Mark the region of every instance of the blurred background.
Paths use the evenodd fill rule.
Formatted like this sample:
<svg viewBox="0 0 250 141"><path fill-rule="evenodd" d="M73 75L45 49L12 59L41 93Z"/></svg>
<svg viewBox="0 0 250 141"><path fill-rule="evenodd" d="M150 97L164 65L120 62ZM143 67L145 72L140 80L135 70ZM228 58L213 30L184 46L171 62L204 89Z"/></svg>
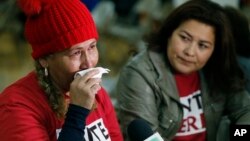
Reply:
<svg viewBox="0 0 250 141"><path fill-rule="evenodd" d="M145 46L142 40L143 35L158 28L162 20L169 14L169 12L187 0L80 0L85 3L91 12L97 26L100 37L98 44L100 54L100 58L98 66L109 68L112 71L108 74L105 74L103 78L103 86L108 90L115 103L114 88L116 87L116 83L119 76L119 71L133 54L142 50L146 47ZM25 16L20 11L16 5L16 0L0 0L0 93L7 86L28 73L30 71L34 69L33 62L31 55L31 50L23 35L23 29L25 20ZM212 0L224 6L229 5L241 10L250 19L250 0Z"/></svg>

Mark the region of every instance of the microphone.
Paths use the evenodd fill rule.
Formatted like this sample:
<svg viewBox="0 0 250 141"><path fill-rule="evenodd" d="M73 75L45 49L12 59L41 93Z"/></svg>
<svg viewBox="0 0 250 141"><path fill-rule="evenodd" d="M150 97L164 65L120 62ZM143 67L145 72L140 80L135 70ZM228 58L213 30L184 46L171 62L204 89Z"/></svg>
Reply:
<svg viewBox="0 0 250 141"><path fill-rule="evenodd" d="M133 120L128 126L127 131L129 137L131 141L164 141L162 137L160 136L158 132L154 133L150 126L149 126L145 120L141 119L137 119Z"/></svg>

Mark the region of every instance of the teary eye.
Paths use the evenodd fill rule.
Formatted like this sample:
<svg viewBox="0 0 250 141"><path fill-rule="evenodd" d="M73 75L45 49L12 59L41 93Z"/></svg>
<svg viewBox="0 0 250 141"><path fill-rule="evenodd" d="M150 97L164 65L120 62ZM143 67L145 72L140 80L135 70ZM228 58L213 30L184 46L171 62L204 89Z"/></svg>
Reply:
<svg viewBox="0 0 250 141"><path fill-rule="evenodd" d="M98 46L96 44L92 44L91 46L90 44L89 50L96 48Z"/></svg>
<svg viewBox="0 0 250 141"><path fill-rule="evenodd" d="M79 49L74 49L76 50L71 50L69 54L69 56L76 56L81 55L81 50Z"/></svg>

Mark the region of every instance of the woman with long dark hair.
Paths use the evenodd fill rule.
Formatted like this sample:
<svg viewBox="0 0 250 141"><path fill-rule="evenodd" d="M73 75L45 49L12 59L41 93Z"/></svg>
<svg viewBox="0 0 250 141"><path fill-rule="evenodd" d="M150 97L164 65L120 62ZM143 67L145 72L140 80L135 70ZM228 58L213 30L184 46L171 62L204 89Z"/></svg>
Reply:
<svg viewBox="0 0 250 141"><path fill-rule="evenodd" d="M134 119L141 118L147 121L154 131L158 131L165 140L179 141L184 140L215 141L220 121L223 116L227 115L233 124L250 124L250 99L247 91L245 91L243 74L237 62L233 38L228 19L222 7L213 2L205 0L190 0L172 11L157 32L152 33L146 40L148 48L134 57L124 68L121 72L117 90L119 107L119 119L126 139L126 129L129 123Z"/></svg>

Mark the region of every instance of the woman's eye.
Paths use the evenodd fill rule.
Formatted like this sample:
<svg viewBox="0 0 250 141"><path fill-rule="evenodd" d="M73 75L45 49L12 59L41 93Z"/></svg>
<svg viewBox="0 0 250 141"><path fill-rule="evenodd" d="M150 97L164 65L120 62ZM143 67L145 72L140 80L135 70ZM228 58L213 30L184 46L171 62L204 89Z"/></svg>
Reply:
<svg viewBox="0 0 250 141"><path fill-rule="evenodd" d="M92 49L96 48L96 44L92 45L91 45L89 49L91 50Z"/></svg>
<svg viewBox="0 0 250 141"><path fill-rule="evenodd" d="M81 53L81 51L79 50L77 51L72 52L71 56L74 56L82 54Z"/></svg>
<svg viewBox="0 0 250 141"><path fill-rule="evenodd" d="M190 40L187 36L181 35L180 34L181 39L185 41L189 41Z"/></svg>
<svg viewBox="0 0 250 141"><path fill-rule="evenodd" d="M208 46L204 44L200 44L199 47L199 48L204 49L208 48Z"/></svg>

